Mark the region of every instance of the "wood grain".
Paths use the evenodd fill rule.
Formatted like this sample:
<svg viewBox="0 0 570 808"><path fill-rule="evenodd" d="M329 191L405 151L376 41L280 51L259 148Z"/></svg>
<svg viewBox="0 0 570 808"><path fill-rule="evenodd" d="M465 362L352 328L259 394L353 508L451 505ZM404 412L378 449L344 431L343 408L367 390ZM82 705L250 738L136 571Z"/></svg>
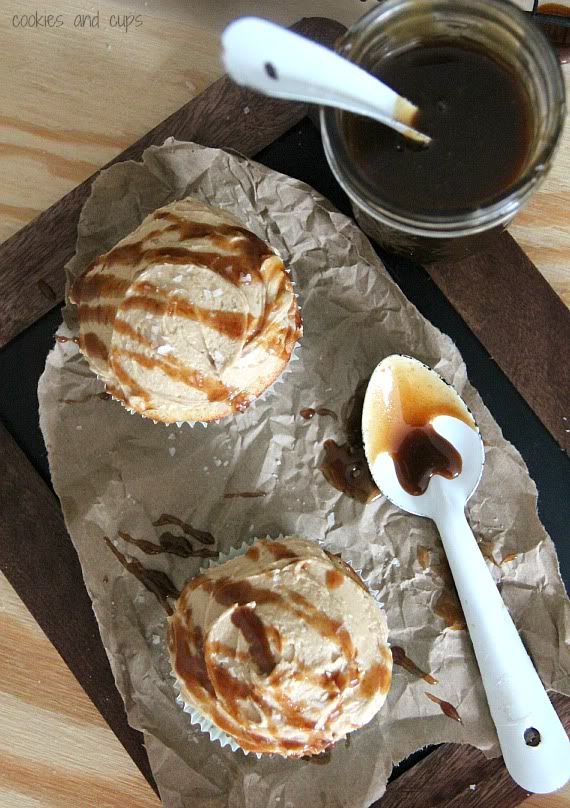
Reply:
<svg viewBox="0 0 570 808"><path fill-rule="evenodd" d="M0 568L16 591L25 601L29 610L47 636L149 782L153 782L141 735L128 726L123 704L115 685L83 579L78 559L67 533L58 501L41 479L7 431L0 422ZM36 659L33 648L29 648L28 665L31 673L36 671ZM0 670L0 680L4 688L6 680Z"/></svg>
<svg viewBox="0 0 570 808"><path fill-rule="evenodd" d="M112 731L5 578L0 575L0 711L2 715L0 737L0 805L4 808L118 808L159 808L158 799Z"/></svg>
<svg viewBox="0 0 570 808"><path fill-rule="evenodd" d="M144 25L126 34L104 28L98 31L75 30L71 23L76 12L89 11L95 4L84 0L62 0L56 6L66 17L66 27L55 31L14 31L11 27L12 14L37 8L32 0L3 0L0 18L0 58L3 80L0 84L0 240L5 239L119 153L126 146L202 90L223 73L218 59L218 34L226 22L238 14L256 12L287 24L304 15L324 15L348 24L375 5L376 0L288 0L287 4L271 0L230 0L224 4L203 0L110 0L100 7L102 17L113 11L131 10L143 14ZM570 229L559 220L570 207L570 130L567 126L554 166L542 188L510 228L513 235L560 296L570 304ZM23 147L17 153L2 154L2 145ZM566 84L570 87L570 65L565 65ZM62 158L63 176L59 172L57 159Z"/></svg>
<svg viewBox="0 0 570 808"><path fill-rule="evenodd" d="M79 215L96 174L95 173L0 246L0 348L63 299L65 278L63 268L74 252ZM234 149L251 156L270 143L304 116L307 110L306 105L269 99L237 86L226 76L211 85L198 99L191 101L118 155L108 165L121 161L140 159L144 150L152 145L161 145L167 137L195 141L204 145ZM338 24L321 17L303 20L296 27L315 40L330 44L344 29Z"/></svg>

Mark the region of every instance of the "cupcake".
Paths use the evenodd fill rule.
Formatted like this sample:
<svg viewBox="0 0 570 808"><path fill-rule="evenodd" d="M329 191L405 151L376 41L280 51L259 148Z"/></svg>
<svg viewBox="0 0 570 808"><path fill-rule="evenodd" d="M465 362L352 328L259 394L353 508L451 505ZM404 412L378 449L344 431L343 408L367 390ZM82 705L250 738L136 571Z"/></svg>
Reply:
<svg viewBox="0 0 570 808"><path fill-rule="evenodd" d="M79 346L93 371L104 381L107 391L128 409L162 423L214 421L244 410L278 378L286 367L301 333L301 318L289 274L278 254L230 214L191 197L167 205L146 217L140 226L107 253L95 260L73 284L69 298L77 307L80 333Z"/></svg>
<svg viewBox="0 0 570 808"><path fill-rule="evenodd" d="M210 736L247 752L295 757L321 753L348 733L368 723L383 705L391 682L392 659L387 640L387 627L384 613L354 571L307 539L291 537L277 541L259 540L244 553L210 569L186 584L169 619L168 637L171 662L181 700L185 708Z"/></svg>

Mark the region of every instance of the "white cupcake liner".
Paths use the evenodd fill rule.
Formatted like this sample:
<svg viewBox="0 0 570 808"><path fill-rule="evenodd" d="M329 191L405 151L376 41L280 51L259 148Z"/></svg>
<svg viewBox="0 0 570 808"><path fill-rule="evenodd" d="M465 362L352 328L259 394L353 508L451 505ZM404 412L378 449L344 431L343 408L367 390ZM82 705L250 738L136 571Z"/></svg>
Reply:
<svg viewBox="0 0 570 808"><path fill-rule="evenodd" d="M183 711L190 716L191 724L198 725L201 730L209 736L211 741L219 743L221 747L230 747L232 751L240 751L247 755L253 755L259 759L263 753L253 753L242 749L234 738L218 728L214 723L207 718L196 708L185 701L182 695L182 686L175 673L170 671L174 681L173 685L176 692L176 701ZM253 543L261 539L253 538L242 543L240 547L232 548L226 553L222 553L215 559L208 559L200 569L198 575L205 573L209 568L220 565L245 553ZM270 540L277 540L284 537L281 535L275 539L269 536L264 537Z"/></svg>
<svg viewBox="0 0 570 808"><path fill-rule="evenodd" d="M180 429L184 424L192 428L196 426L206 427L211 424L219 424L233 417L239 417L240 413L235 413L223 417L219 419L206 422L202 421L184 421L168 422L160 421L143 416L135 410L126 406L124 402L111 394L108 389L106 380L93 370L90 365L90 369L93 374L105 387L105 392L109 395L110 399L120 404L122 408L131 415L135 415L155 424L163 424L164 426L171 427L175 425ZM299 359L298 352L302 343L298 340L294 345L290 356L286 365L276 379L258 396L249 404L244 413L253 410L258 401L264 401L275 392L275 387L282 382L291 370L291 363ZM75 337L80 335L75 333L70 336ZM56 337L59 333L59 327L56 333ZM68 336L68 334L63 334L63 336ZM76 346L78 352L80 349Z"/></svg>
<svg viewBox="0 0 570 808"><path fill-rule="evenodd" d="M222 748L228 747L233 751L240 751L244 754L254 756L258 759L265 757L275 757L276 755L269 753L249 752L243 749L234 738L218 728L214 723L207 718L196 708L188 704L182 695L182 686L175 673L171 670L171 675L173 679L173 686L176 692L176 702L186 714L190 716L191 723L198 726L202 732L208 735L211 741L219 743ZM283 540L285 538L282 533L277 536L254 537L244 541L238 548L232 548L226 553L220 553L216 559L207 559L199 569L198 575L202 575L209 569L220 565L228 561L243 555L255 542L264 540L275 541ZM314 542L317 546L321 547L321 542Z"/></svg>

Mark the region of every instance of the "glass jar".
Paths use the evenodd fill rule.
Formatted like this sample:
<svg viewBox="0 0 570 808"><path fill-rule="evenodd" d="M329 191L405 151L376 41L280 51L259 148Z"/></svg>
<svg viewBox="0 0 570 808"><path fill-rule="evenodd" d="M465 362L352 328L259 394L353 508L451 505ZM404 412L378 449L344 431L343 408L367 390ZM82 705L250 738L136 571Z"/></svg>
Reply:
<svg viewBox="0 0 570 808"><path fill-rule="evenodd" d="M526 203L545 177L553 158L565 118L565 89L561 70L553 50L540 30L511 3L498 0L386 0L352 26L336 45L342 55L373 73L385 56L427 43L465 43L466 47L482 51L509 68L521 81L529 98L533 119L531 124L530 143L525 163L516 181L490 203L471 210L441 215L405 214L390 207L364 185L344 141L341 116L348 114L333 108L322 108L320 114L322 138L327 159L336 178L351 200L355 218L368 235L389 250L422 262L447 258L460 258L485 247L490 235L505 228L515 215Z"/></svg>

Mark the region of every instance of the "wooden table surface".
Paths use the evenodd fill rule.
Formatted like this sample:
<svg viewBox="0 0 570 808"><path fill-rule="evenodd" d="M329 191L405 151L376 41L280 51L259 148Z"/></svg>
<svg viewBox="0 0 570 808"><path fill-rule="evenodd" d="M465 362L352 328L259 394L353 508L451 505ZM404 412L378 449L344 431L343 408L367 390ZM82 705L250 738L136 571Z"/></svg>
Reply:
<svg viewBox="0 0 570 808"><path fill-rule="evenodd" d="M287 4L272 0L214 2L210 0L114 0L98 6L94 0L59 0L58 4L37 4L28 0L2 0L0 11L0 241L4 240L223 73L218 56L218 34L228 20L242 13L259 13L286 24L307 15L330 16L348 25L372 5L372 0L288 0ZM157 798L10 585L0 573L0 808L92 808L149 808L160 804ZM570 132L567 126L553 170L534 199L509 230L565 302L570 306ZM557 795L528 797L525 808L570 808L569 786ZM21 28L21 17L52 14L52 27ZM567 89L570 84L570 64L564 67Z"/></svg>

